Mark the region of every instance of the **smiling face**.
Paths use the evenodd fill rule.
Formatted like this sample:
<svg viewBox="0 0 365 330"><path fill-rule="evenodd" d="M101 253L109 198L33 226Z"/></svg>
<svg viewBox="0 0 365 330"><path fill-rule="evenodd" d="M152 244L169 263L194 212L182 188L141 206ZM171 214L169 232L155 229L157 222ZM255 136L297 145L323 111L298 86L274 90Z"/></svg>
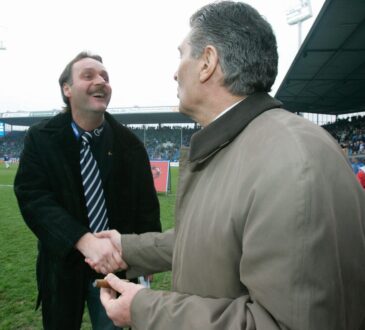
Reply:
<svg viewBox="0 0 365 330"><path fill-rule="evenodd" d="M103 114L107 108L110 100L112 91L109 82L109 77L104 65L100 62L92 58L84 58L73 64L72 71L72 83L64 83L63 90L64 94L69 100L73 114L77 113L80 115L84 114L84 115L93 113L98 114Z"/></svg>

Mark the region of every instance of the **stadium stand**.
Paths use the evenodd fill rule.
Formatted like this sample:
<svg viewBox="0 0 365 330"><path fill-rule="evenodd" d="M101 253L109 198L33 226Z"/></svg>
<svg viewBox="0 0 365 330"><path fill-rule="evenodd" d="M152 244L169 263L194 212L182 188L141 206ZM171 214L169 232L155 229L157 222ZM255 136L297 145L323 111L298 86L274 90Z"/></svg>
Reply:
<svg viewBox="0 0 365 330"><path fill-rule="evenodd" d="M162 127L130 128L134 133L144 144L151 160L167 160L177 162L180 156L180 147L183 145L188 146L192 134L200 129L198 128L193 128L176 126L174 127ZM18 159L23 148L23 142L26 132L24 131L13 131L0 138L0 159L7 155L14 160Z"/></svg>
<svg viewBox="0 0 365 330"><path fill-rule="evenodd" d="M175 162L179 160L181 146L189 146L189 142L192 135L200 129L199 127L195 128L179 126L166 126L150 127L129 127L133 132L144 144L151 160L167 160ZM360 160L365 163L365 116L355 116L343 119L339 119L333 123L321 126L325 129L335 138L347 154L350 159L355 158ZM23 140L25 135L25 131L13 131L0 138L0 159L6 154L13 158L19 158L23 146Z"/></svg>
<svg viewBox="0 0 365 330"><path fill-rule="evenodd" d="M4 156L7 155L12 159L18 159L23 148L23 141L25 136L25 132L23 131L12 131L7 134L3 137L0 137L0 159L3 159Z"/></svg>
<svg viewBox="0 0 365 330"><path fill-rule="evenodd" d="M365 155L365 116L355 116L343 119L339 119L334 123L321 126L331 133L331 135L335 138L342 148L346 149L349 156L356 155Z"/></svg>
<svg viewBox="0 0 365 330"><path fill-rule="evenodd" d="M132 128L132 130L139 138L144 144L151 160L167 160L175 162L179 161L180 155L180 150L181 146L189 146L190 139L193 133L199 130L198 128L192 128L180 127L174 126L176 127L159 127L157 128L153 127L142 129L144 128Z"/></svg>

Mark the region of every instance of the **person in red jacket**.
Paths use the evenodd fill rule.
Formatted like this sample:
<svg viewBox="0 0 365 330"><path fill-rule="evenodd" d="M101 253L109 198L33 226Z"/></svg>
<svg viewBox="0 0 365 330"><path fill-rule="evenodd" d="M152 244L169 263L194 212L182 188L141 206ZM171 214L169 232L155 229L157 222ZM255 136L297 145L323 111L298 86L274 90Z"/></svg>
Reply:
<svg viewBox="0 0 365 330"><path fill-rule="evenodd" d="M357 172L357 177L360 183L365 190L365 166L361 166L363 167L360 167L358 173Z"/></svg>

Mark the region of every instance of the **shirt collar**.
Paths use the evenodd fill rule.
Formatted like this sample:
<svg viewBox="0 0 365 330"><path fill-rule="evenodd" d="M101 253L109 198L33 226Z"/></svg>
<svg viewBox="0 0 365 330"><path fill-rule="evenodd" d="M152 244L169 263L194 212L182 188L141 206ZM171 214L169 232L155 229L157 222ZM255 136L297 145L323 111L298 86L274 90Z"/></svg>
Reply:
<svg viewBox="0 0 365 330"><path fill-rule="evenodd" d="M232 105L227 108L223 111L217 116L212 120L214 121L221 117L222 116L238 104L244 100L245 99L242 99L238 101Z"/></svg>
<svg viewBox="0 0 365 330"><path fill-rule="evenodd" d="M72 120L71 124L74 134L77 140L79 140L82 134L86 131L80 127L73 121ZM100 136L104 130L104 121L99 127L89 132L92 133L93 139L96 137L96 138L100 137Z"/></svg>

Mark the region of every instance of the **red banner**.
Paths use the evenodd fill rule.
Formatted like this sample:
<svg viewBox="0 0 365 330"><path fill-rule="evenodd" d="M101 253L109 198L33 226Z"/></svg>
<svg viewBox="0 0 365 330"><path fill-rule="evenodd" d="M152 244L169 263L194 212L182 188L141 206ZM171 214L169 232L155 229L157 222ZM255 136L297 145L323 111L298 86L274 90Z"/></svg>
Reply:
<svg viewBox="0 0 365 330"><path fill-rule="evenodd" d="M168 161L150 161L151 169L154 181L155 188L157 192L166 192L169 190L170 170L170 162Z"/></svg>

